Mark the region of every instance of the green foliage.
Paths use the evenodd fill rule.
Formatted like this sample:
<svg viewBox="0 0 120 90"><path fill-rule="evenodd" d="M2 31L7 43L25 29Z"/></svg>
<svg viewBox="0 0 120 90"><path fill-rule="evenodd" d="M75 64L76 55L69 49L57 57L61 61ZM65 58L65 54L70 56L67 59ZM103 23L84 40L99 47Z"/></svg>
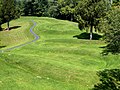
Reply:
<svg viewBox="0 0 120 90"><path fill-rule="evenodd" d="M21 14L21 15L30 16L46 16L48 12L47 12L49 7L48 6L48 0L26 0L28 1L24 0L18 1L20 0L16 1L18 6L19 8L20 6Z"/></svg>
<svg viewBox="0 0 120 90"><path fill-rule="evenodd" d="M120 7L120 0L116 0L113 4L113 6L118 7Z"/></svg>
<svg viewBox="0 0 120 90"><path fill-rule="evenodd" d="M15 19L19 17L19 11L17 10L16 9L15 5L14 0L4 0L2 4L2 15L3 17L5 22L7 22L13 19Z"/></svg>
<svg viewBox="0 0 120 90"><path fill-rule="evenodd" d="M111 70L106 69L103 71L98 72L98 75L100 78L101 83L97 83L99 84L94 85L94 89L92 90L120 90L120 69L109 69Z"/></svg>
<svg viewBox="0 0 120 90"><path fill-rule="evenodd" d="M76 19L74 17L75 13L75 6L77 5L78 1L79 0L64 0L60 3L62 4L60 10L60 14L65 18L63 19L71 20L72 21ZM59 3L59 2L58 1L58 3Z"/></svg>
<svg viewBox="0 0 120 90"><path fill-rule="evenodd" d="M27 15L34 16L47 16L61 19L65 19L73 21L76 21L77 20L80 22L81 19L79 20L79 16L81 16L79 12L81 12L78 8L78 11L75 9L80 7L79 6L78 3L81 2L81 4L86 5L82 8L86 7L88 10L87 12L91 12L92 10L92 13L87 13L92 15L91 16L91 17L89 16L91 15L87 15L87 18L95 17L97 17L98 14L100 17L102 10L101 12L102 8L104 11L104 8L103 8L105 4L107 4L106 9L109 9L111 5L110 6L110 1L108 0L99 0L101 1L95 0L85 0L87 1L83 0L15 0L16 2L17 7L20 8L21 14L22 15L29 16ZM84 26L84 28L87 23L85 22L83 23L78 23L82 25L79 26ZM94 20L94 24L97 24L98 22L98 20ZM96 14L97 15L94 15L93 17L93 12L94 10ZM106 3L102 3L100 4L100 2L101 2L103 1ZM99 13L99 14L96 13L100 12ZM83 11L85 10L84 8ZM101 4L102 4L103 4L102 6ZM84 11L83 13L85 13ZM89 3L86 3L87 2Z"/></svg>
<svg viewBox="0 0 120 90"><path fill-rule="evenodd" d="M116 54L120 53L120 12L119 8L114 8L114 9L110 11L106 17L101 24L101 29L103 29L105 34L104 35L104 39L106 40L107 44L107 45L104 51L103 50L103 54L105 54L105 55L111 52L112 54Z"/></svg>
<svg viewBox="0 0 120 90"><path fill-rule="evenodd" d="M2 9L2 1L0 1L0 32L2 30L1 26L2 22L2 11L1 13Z"/></svg>
<svg viewBox="0 0 120 90"><path fill-rule="evenodd" d="M116 3L120 2L120 0L113 0L114 3Z"/></svg>
<svg viewBox="0 0 120 90"><path fill-rule="evenodd" d="M8 22L8 30L9 28L9 23L11 20L19 18L20 14L19 10L16 8L14 0L2 0L2 1L1 5L2 3L1 11L1 24Z"/></svg>
<svg viewBox="0 0 120 90"><path fill-rule="evenodd" d="M86 27L90 27L90 31L91 35L90 34L90 39L92 39L93 28L98 29L96 28L99 22L99 19L106 15L107 9L107 1L105 0L81 0L78 5L77 5L75 9L76 13L76 17L79 23L79 27L80 29L84 29Z"/></svg>
<svg viewBox="0 0 120 90"><path fill-rule="evenodd" d="M16 0L17 6L20 7L21 13L22 15L29 16L27 15L36 16L46 16L58 18L62 19L73 20L71 21L75 20L74 15L75 11L75 7L78 3L79 0L26 0L28 1L24 0Z"/></svg>
<svg viewBox="0 0 120 90"><path fill-rule="evenodd" d="M38 3L34 1L36 0L30 0L32 1L26 1L24 7L24 13L26 16L31 15L36 15L37 9L38 11Z"/></svg>
<svg viewBox="0 0 120 90"><path fill-rule="evenodd" d="M67 5L67 6L61 8L61 14L65 15L67 20L68 17L71 17L71 22L73 20L72 16L74 16L72 14L74 13L74 9L73 9Z"/></svg>

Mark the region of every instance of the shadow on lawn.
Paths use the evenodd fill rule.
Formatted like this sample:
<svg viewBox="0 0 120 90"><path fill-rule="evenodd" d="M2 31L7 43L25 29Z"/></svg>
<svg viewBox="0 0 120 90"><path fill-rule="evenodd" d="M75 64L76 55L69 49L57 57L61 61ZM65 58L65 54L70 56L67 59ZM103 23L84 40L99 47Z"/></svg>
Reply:
<svg viewBox="0 0 120 90"><path fill-rule="evenodd" d="M20 28L22 26L12 26L14 27L10 27L9 30ZM5 28L6 31L8 28Z"/></svg>
<svg viewBox="0 0 120 90"><path fill-rule="evenodd" d="M20 26L15 26L8 28L11 30L12 29L16 29L22 27Z"/></svg>
<svg viewBox="0 0 120 90"><path fill-rule="evenodd" d="M90 34L85 32L83 33L82 33L78 35L73 36L73 38L82 39L89 39L90 38ZM93 40L100 40L98 39L102 38L102 36L97 34L93 33Z"/></svg>
<svg viewBox="0 0 120 90"><path fill-rule="evenodd" d="M0 46L0 48L3 48L7 46L5 46Z"/></svg>

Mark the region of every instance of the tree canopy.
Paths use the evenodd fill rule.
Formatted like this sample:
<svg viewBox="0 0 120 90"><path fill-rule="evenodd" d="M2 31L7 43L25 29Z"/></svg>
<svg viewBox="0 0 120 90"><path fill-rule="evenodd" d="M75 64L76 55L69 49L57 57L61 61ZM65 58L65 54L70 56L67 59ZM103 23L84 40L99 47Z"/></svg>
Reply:
<svg viewBox="0 0 120 90"><path fill-rule="evenodd" d="M113 11L112 9L103 20L101 24L101 28L100 29L104 30L104 34L105 32L104 37L104 38L107 44L107 47L106 45L104 52L103 50L103 54L105 54L105 55L109 53L116 54L120 53L120 9L115 7L114 9L113 7Z"/></svg>
<svg viewBox="0 0 120 90"><path fill-rule="evenodd" d="M20 15L19 10L17 10L14 0L2 0L1 3L2 7L1 5L1 13L0 11L1 19L1 24L6 23L7 21L8 31L9 29L9 22L14 19L18 18Z"/></svg>
<svg viewBox="0 0 120 90"><path fill-rule="evenodd" d="M79 27L80 29L84 29L86 27L90 27L90 41L92 39L93 27L95 30L99 22L99 19L106 15L108 5L106 0L81 0L77 6L75 12L76 10L76 15L77 13L76 17L79 23Z"/></svg>

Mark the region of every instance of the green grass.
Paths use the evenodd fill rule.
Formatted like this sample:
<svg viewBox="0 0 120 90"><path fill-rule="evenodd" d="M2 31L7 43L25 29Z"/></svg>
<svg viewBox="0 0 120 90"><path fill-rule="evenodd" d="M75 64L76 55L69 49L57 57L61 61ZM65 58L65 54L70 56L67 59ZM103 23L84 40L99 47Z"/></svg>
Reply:
<svg viewBox="0 0 120 90"><path fill-rule="evenodd" d="M12 46L16 46L17 45L22 44L33 39L34 38L29 31L30 27L33 25L31 21L29 20L27 20L23 18L15 20L14 20L10 22L10 29L12 27L14 28L12 29L9 31L5 31L5 30L1 32L0 33L0 46L5 46L7 48ZM7 25L6 24L6 23L1 26L5 29ZM19 28L15 28L13 27L18 27Z"/></svg>
<svg viewBox="0 0 120 90"><path fill-rule="evenodd" d="M15 22L16 23L21 22L20 26L24 26L28 21L29 26L30 20L34 20L37 24L37 25L34 29L35 32L40 36L39 40L31 44L11 51L7 52L0 53L0 89L3 90L86 90L90 89L98 82L98 78L96 74L97 71L107 68L111 69L112 68L120 68L120 57L119 55L115 55L101 56L102 48L99 48L105 45L102 41L98 40L94 40L92 41L73 38L73 36L77 35L81 33L83 33L77 28L77 23L62 20L52 19L54 18L39 17L41 18L35 17L23 17L19 19L14 21L13 26ZM12 33L16 36L15 31L18 32L21 30L28 32L27 30L29 30L30 26L26 27L27 28L20 27L19 30L16 29L5 33ZM31 40L32 38L30 35L28 39L24 38L24 36L28 35L28 33L21 32L22 33L24 33L21 43L28 40ZM6 44L7 48L13 45L10 43ZM0 32L1 37L5 34L1 34L6 32ZM4 41L4 38L1 39ZM21 34L17 35L21 36Z"/></svg>

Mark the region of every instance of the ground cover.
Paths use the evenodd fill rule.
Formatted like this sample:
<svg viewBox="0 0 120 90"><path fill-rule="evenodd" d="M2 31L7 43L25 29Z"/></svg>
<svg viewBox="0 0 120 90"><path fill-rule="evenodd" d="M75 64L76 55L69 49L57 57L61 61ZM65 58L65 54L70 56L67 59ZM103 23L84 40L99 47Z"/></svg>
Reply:
<svg viewBox="0 0 120 90"><path fill-rule="evenodd" d="M103 41L99 40L97 40L89 41L89 40L73 38L73 36L83 33L78 28L76 23L63 20L59 20L51 18L43 17L23 17L19 19L14 21L16 24L19 20L24 26L23 22L30 23L29 20L34 20L37 24L38 25L34 28L34 32L38 34L41 38L39 40L35 42L20 48L15 49L11 51L7 52L0 53L0 89L5 90L87 90L92 88L94 84L98 83L98 78L96 74L97 71L102 70L106 68L119 68L120 66L120 56L116 55L101 56L102 47L105 45ZM24 33L23 37L27 35L29 33ZM22 26L18 29L22 30ZM31 40L31 37L29 37L29 40ZM17 31L16 29L12 31ZM1 36L4 34L0 34Z"/></svg>
<svg viewBox="0 0 120 90"><path fill-rule="evenodd" d="M2 25L2 29L3 27L4 31L0 32L0 45L1 49L2 47L6 48L5 47L7 48L12 46L16 46L17 45L22 44L33 39L34 38L32 34L31 36L31 32L30 34L29 29L31 27L33 23L32 24L31 20L27 20L23 18L15 20L14 20L10 22L10 31L6 31L5 28L6 30L7 24L6 23Z"/></svg>

